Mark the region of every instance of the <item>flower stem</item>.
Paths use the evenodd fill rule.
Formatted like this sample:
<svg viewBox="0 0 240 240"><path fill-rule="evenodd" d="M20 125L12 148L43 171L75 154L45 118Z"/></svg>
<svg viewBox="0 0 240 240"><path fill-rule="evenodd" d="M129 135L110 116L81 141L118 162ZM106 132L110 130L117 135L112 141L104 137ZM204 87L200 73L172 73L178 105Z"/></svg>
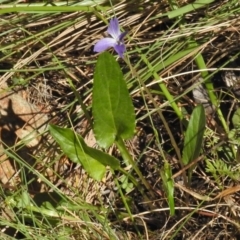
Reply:
<svg viewBox="0 0 240 240"><path fill-rule="evenodd" d="M153 191L151 186L150 185L143 176L141 172L137 166L136 165L134 161L129 153L129 151L127 150L125 145L121 137L117 137L119 138L116 138L115 142L118 148L119 149L122 156L127 165L132 165L132 166L134 170L137 174L144 185L149 191L152 197L155 197L155 195Z"/></svg>

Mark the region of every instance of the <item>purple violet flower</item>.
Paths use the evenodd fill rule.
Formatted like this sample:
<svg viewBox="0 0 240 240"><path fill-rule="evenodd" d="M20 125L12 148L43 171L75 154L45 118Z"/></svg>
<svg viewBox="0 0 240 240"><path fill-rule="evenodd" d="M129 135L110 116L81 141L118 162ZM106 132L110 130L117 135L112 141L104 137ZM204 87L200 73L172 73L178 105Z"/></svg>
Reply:
<svg viewBox="0 0 240 240"><path fill-rule="evenodd" d="M94 52L101 52L106 50L111 47L115 48L114 49L121 58L123 58L123 53L124 53L126 49L123 39L127 33L128 32L123 32L122 34L119 27L119 23L117 18L112 18L110 21L107 31L108 33L112 38L108 37L102 39L97 42L94 47Z"/></svg>

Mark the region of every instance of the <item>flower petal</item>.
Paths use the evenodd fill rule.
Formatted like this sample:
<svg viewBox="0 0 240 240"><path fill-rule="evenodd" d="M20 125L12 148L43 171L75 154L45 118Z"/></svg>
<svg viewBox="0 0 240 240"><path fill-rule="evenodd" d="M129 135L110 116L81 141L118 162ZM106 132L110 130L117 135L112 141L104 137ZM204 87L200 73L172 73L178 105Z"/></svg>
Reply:
<svg viewBox="0 0 240 240"><path fill-rule="evenodd" d="M95 44L94 48L94 52L100 52L104 51L109 48L112 47L114 47L115 43L116 45L116 40L112 38L104 38L100 40Z"/></svg>
<svg viewBox="0 0 240 240"><path fill-rule="evenodd" d="M119 26L118 19L116 18L112 18L110 21L107 31L115 40L119 40L119 37L121 34Z"/></svg>
<svg viewBox="0 0 240 240"><path fill-rule="evenodd" d="M121 41L122 41L125 36L126 36L128 32L126 31L122 33L119 35L119 36L118 40Z"/></svg>
<svg viewBox="0 0 240 240"><path fill-rule="evenodd" d="M124 53L126 49L125 44L122 43L114 45L114 48L115 50L122 59L123 57L123 53Z"/></svg>

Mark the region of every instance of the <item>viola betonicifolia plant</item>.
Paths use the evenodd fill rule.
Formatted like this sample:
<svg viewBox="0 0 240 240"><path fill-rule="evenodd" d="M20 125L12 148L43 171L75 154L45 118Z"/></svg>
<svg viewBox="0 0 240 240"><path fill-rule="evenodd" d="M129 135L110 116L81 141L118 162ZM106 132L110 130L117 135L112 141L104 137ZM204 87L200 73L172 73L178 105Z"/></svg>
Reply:
<svg viewBox="0 0 240 240"><path fill-rule="evenodd" d="M111 19L107 30L108 34L112 37L107 37L100 40L95 44L94 48L94 52L102 52L108 49L109 48L113 47L114 49L121 58L123 58L123 55L126 49L125 45L123 41L123 40L127 33L126 31L121 33L119 25L118 19L114 17L114 18Z"/></svg>

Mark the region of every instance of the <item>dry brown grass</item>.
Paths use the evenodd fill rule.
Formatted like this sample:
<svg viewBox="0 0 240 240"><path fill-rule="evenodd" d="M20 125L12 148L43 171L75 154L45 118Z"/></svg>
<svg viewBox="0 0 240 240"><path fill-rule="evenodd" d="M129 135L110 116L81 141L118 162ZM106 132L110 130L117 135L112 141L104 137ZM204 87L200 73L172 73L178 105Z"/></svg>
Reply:
<svg viewBox="0 0 240 240"><path fill-rule="evenodd" d="M222 189L205 170L204 159L219 156L215 144L204 148L201 156L198 160L198 167L195 172L191 190L182 185L179 164L161 120L156 113L151 114L154 126L158 130L165 155L161 156L158 146L159 142L153 131L153 126L145 115L147 113L139 88L133 84L131 90L138 118L138 130L135 138L129 142L129 149L139 163L142 172L153 188L156 194L147 204L136 189L129 194L135 225L127 217L120 221L114 215L110 217L113 228L119 228L118 234L120 239L137 239L136 226L144 239L239 239L240 202L239 183L230 179L221 179ZM96 40L100 38L106 29L106 25L93 14L77 12L32 17L27 18L25 14L11 14L3 16L3 20L12 21L1 25L1 33L15 29L1 38L1 45L3 49L0 67L7 70L0 77L1 87L7 83L10 89L14 80L22 78L28 82L25 86L13 86L14 91L21 91L23 100L28 102L49 118L45 121L64 126L72 125L77 132L84 136L88 144L95 145L90 128L77 103L71 104L75 98L67 78L71 78L87 107L91 107L91 96L92 80L96 56L93 52L93 46ZM236 14L226 18L223 14L213 19L214 11L219 11L226 1L211 4L207 11L209 22L200 21L206 13L204 9L186 16L187 27L180 29L177 25L171 29L175 21L164 17L156 17L170 9L167 1L148 3L140 3L121 1L113 6L123 30L129 30L129 37L126 42L130 60L136 64L140 58L135 47L142 48L145 53L148 47L160 41L164 43L159 50L147 55L150 62L154 63L155 59L171 45L177 41L184 43L189 37L194 37L200 44L198 51L202 53L209 68L216 69L230 62L226 67L239 71L240 67L239 48L240 17ZM39 142L39 146L34 149L28 146L29 155L34 155L34 168L65 194L74 198L78 194L88 203L105 206L116 210L124 207L116 190L110 173L103 182L98 183L88 178L84 170L72 163L64 156L59 156L60 152L48 136L42 136L44 140ZM200 75L193 71L197 69L191 57L195 55L195 51L158 72L166 83L171 93L176 97L181 96L180 104L190 110L196 105L191 95L192 85ZM159 171L165 157L170 162L173 168L176 185L175 194L176 216L170 218L169 210L163 189ZM162 111L181 149L183 137L179 121L170 108L164 104L164 98L159 94L154 94L158 89L150 76L145 82L153 92L154 99ZM207 127L223 146L226 142L226 136L222 136L222 129L218 122L209 120ZM12 173L2 183L6 189L17 189L21 184L20 176L15 186L9 185L9 181L19 173L18 167L10 163ZM37 193L50 190L51 186L35 178L39 186L31 191L33 198ZM24 124L19 124L21 117L10 130L13 138L11 148L20 139L14 134L17 129L29 124L27 119ZM216 92L221 92L223 83L219 84L219 75L216 73ZM144 64L138 63L135 70L141 72ZM150 99L145 95L150 110L154 109ZM83 223L75 223L73 228L81 229ZM232 108L228 107L225 116L231 115ZM119 157L114 147L108 151ZM1 126L1 132L8 123L7 119ZM62 70L59 62L67 68L67 72ZM41 68L53 68L40 72L36 70ZM8 71L9 69L24 70L24 72ZM114 11L110 10L104 16L112 15ZM234 97L227 100L231 102L238 100ZM179 5L185 5L185 1L179 1ZM133 76L126 75L129 82ZM121 66L125 69L124 63L120 60ZM25 108L22 114L29 114ZM96 224L96 231L101 231ZM237 164L233 159L232 165ZM61 23L66 26L59 27ZM55 32L54 27L59 28ZM80 239L76 236L72 239ZM106 240L110 236L104 236Z"/></svg>

